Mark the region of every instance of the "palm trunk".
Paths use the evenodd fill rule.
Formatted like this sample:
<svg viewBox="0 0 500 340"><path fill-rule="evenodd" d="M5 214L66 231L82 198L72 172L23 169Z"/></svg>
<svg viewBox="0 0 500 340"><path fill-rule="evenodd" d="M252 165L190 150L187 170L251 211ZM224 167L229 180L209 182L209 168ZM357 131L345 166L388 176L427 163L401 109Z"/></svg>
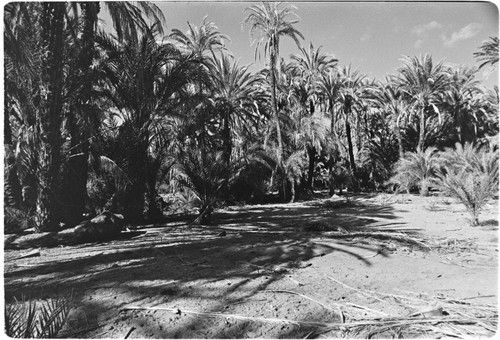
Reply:
<svg viewBox="0 0 500 340"><path fill-rule="evenodd" d="M336 137L335 128L335 114L333 106L333 103L330 99L329 102L329 106L331 117L331 132L334 137Z"/></svg>
<svg viewBox="0 0 500 340"><path fill-rule="evenodd" d="M227 107L224 111L223 133L224 153L224 157L227 165L229 168L232 149L231 134L229 122L230 116L230 112L228 108Z"/></svg>
<svg viewBox="0 0 500 340"><path fill-rule="evenodd" d="M144 219L145 198L146 190L146 186L147 167L146 165L148 161L147 156L147 143L149 139L147 135L143 136L137 134L136 144L130 152L127 162L128 162L129 166L128 176L132 182L126 194L125 203L125 210L124 214L126 219L132 223L141 223Z"/></svg>
<svg viewBox="0 0 500 340"><path fill-rule="evenodd" d="M42 6L42 44L45 57L42 63L41 103L36 115L39 142L41 146L38 152L39 168L37 172L39 183L36 206L35 225L39 231L57 230L59 221L58 195L59 177L61 161L60 152L61 142L60 131L62 119L62 114L63 60L64 36L63 38L65 4L58 2L44 2Z"/></svg>
<svg viewBox="0 0 500 340"><path fill-rule="evenodd" d="M4 150L5 168L8 172L5 174L4 193L4 205L20 209L22 202L22 187L17 173L16 160L14 154L14 147L12 139L12 132L9 119L9 113L7 109L8 105L4 104L6 109L4 112Z"/></svg>
<svg viewBox="0 0 500 340"><path fill-rule="evenodd" d="M295 180L293 179L290 180L291 188L291 196L290 203L293 203L295 199Z"/></svg>
<svg viewBox="0 0 500 340"><path fill-rule="evenodd" d="M345 120L345 127L348 144L348 148L349 158L350 168L352 172L353 179L354 185L354 190L357 190L357 179L356 172L357 174L356 167L354 158L353 143L352 145L351 129L350 124L348 119L348 115L346 115Z"/></svg>
<svg viewBox="0 0 500 340"><path fill-rule="evenodd" d="M283 145L280 125L279 118L279 114L277 105L276 90L277 86L276 73L276 65L278 54L278 48L276 38L273 38L271 43L270 60L271 89L271 104L277 132L278 150L278 158L280 162L282 162L283 154ZM281 188L283 196L283 202L286 202L286 179L282 179Z"/></svg>
<svg viewBox="0 0 500 340"><path fill-rule="evenodd" d="M309 160L308 173L307 184L307 188L312 191L313 189L313 183L314 171L315 161L316 151L314 147L308 147L307 151L308 153Z"/></svg>
<svg viewBox="0 0 500 340"><path fill-rule="evenodd" d="M423 151L425 134L425 105L423 105L420 114L420 125L419 138L417 146L417 150Z"/></svg>
<svg viewBox="0 0 500 340"><path fill-rule="evenodd" d="M62 191L62 200L65 204L63 211L65 222L71 225L76 224L81 221L83 213L85 212L85 202L87 195L88 163L89 151L90 146L88 126L82 126L77 124L75 117L72 114L68 119L68 125L71 137L71 146L72 154L67 165L67 169L64 180L64 188ZM81 42L82 46L78 62L78 75L83 81L78 93L78 101L70 112L80 114L86 121L95 113L88 110L89 103L91 100L91 95L92 85L95 81L89 72L94 56L94 50L95 30L97 15L100 10L99 3L84 2L80 4L82 11L82 16L84 24Z"/></svg>
<svg viewBox="0 0 500 340"><path fill-rule="evenodd" d="M399 126L396 126L396 127L395 131L398 143L399 158L402 159L404 155L403 145L401 132Z"/></svg>
<svg viewBox="0 0 500 340"><path fill-rule="evenodd" d="M278 148L279 156L281 157L283 152L283 148L279 116L277 105L276 90L277 85L276 74L276 59L277 57L274 50L271 48L270 64L271 84L271 104L273 113L273 117L275 121L277 133Z"/></svg>

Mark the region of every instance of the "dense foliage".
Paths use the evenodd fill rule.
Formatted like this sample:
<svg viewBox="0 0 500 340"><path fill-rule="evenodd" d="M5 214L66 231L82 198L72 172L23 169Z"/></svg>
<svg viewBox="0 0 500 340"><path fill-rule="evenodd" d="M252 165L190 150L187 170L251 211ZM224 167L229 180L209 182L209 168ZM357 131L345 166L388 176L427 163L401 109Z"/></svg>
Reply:
<svg viewBox="0 0 500 340"><path fill-rule="evenodd" d="M256 55L263 55L269 66L255 73L240 65L224 45L228 38L206 17L199 27L189 22L187 32L177 28L166 34L162 12L152 3L105 3L115 30L112 34L99 28L98 22L103 10L100 3L57 2L43 3L8 3L4 8L4 79L5 89L4 122L4 162L6 231L18 230L33 226L41 232L78 224L85 214L96 214L104 209L123 214L130 224L160 217L167 201L176 196L197 205L200 222L209 223L214 206L227 202L257 202L265 200L269 192L277 192L281 202L307 197L315 189L344 190L373 190L386 188L389 180L407 190L417 187L424 195L432 185L432 178L440 178L441 186L476 210L491 193L470 197L477 187L491 187L499 178L483 168L490 166L483 150L476 149L479 159L467 158L468 165L458 172L438 161L438 151L453 147L459 152L475 145L491 145L498 135L498 86L488 90L476 78L479 69L474 65L455 68L433 60L430 55L404 57L400 67L382 81L371 79L349 65L349 60L340 61L310 43L308 48L302 47L304 36L294 27L298 20L292 7L276 3L265 3L248 7L242 20L255 38ZM498 38L492 38L481 46L475 56L482 67L496 67L498 60ZM280 39L293 39L299 50L287 60L279 54Z"/></svg>

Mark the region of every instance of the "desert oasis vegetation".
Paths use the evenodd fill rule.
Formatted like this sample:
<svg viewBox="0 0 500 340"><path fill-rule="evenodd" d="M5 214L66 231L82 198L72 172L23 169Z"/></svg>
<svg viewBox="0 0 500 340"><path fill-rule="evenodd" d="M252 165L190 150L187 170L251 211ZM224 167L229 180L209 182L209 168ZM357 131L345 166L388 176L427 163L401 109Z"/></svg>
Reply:
<svg viewBox="0 0 500 340"><path fill-rule="evenodd" d="M4 265L4 336L26 338L468 338L493 337L498 327L498 197L499 175L498 9L491 3L325 3L62 2L8 2L4 7L4 154Z"/></svg>

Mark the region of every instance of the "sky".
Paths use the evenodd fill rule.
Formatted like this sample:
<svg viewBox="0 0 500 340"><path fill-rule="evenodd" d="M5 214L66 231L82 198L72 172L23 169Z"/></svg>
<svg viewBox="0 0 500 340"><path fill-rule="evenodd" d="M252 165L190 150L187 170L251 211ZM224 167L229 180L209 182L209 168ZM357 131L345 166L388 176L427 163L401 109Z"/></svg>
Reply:
<svg viewBox="0 0 500 340"><path fill-rule="evenodd" d="M415 56L431 54L435 63L445 58L445 63L455 66L461 65L479 66L472 56L483 42L492 36L498 36L498 8L491 2L342 2L326 1L324 2L289 2L285 4L295 6L299 21L295 26L305 37L301 44L308 47L311 41L315 47L322 46L322 51L338 58L340 66L350 64L371 78L382 80L385 75L394 73L401 64L401 58L406 55ZM216 24L221 32L227 35L232 40L227 43L227 47L239 61L240 65L255 64L251 69L256 70L265 66L265 60L255 60L248 27L242 24L246 15L245 8L259 2L186 2L155 2L162 10L166 18L167 34L174 28L187 31L187 21L199 27L205 15ZM488 88L498 83L498 67L493 68L487 67L481 70L478 79L483 81ZM288 60L290 55L300 53L292 39L284 38L280 42L280 56Z"/></svg>

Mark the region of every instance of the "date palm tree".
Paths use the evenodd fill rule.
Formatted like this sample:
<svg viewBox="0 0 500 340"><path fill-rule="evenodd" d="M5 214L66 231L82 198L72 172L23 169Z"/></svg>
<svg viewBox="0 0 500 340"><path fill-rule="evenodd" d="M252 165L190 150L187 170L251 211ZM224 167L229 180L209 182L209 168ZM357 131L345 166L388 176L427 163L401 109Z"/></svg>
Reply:
<svg viewBox="0 0 500 340"><path fill-rule="evenodd" d="M411 108L409 104L404 97L405 94L400 86L396 83L394 81L393 77L386 77L385 82L373 91L373 98L376 107L390 117L390 123L398 142L399 157L402 158L404 154L403 144L401 130L404 128L403 123L409 115Z"/></svg>
<svg viewBox="0 0 500 340"><path fill-rule="evenodd" d="M498 63L499 59L499 37L490 37L488 41L483 42L483 44L479 47L480 51L474 53L473 55L476 60L481 63L478 69L480 69L489 64L493 66Z"/></svg>
<svg viewBox="0 0 500 340"><path fill-rule="evenodd" d="M213 81L213 98L215 102L215 107L220 114L222 119L223 156L229 166L232 149L232 136L235 130L239 129L248 128L249 123L253 125L257 124L260 118L257 113L255 103L260 94L258 90L259 79L253 75L248 70L248 66L239 66L238 62L226 53L222 52L219 57L213 56L213 61L210 68Z"/></svg>
<svg viewBox="0 0 500 340"><path fill-rule="evenodd" d="M155 23L158 31L163 34L164 16L160 9L153 3L146 1L142 2L91 2L67 3L67 11L74 19L73 29L75 38L76 58L74 67L70 68L73 72L72 82L69 86L72 90L71 112L66 123L71 140L71 154L68 158L67 169L64 174L64 181L61 200L65 202L64 217L65 221L73 224L79 222L84 211L88 173L88 164L90 141L96 130L99 123L99 108L97 107L98 99L93 88L99 80L99 72L93 64L96 60L97 52L95 40L98 33L98 21L102 5L104 6L104 11L108 13L119 41L137 41L139 34L146 31L148 27L146 20L150 20ZM68 16L68 20L72 17Z"/></svg>
<svg viewBox="0 0 500 340"><path fill-rule="evenodd" d="M198 75L196 80L193 84L193 92L195 92L197 97L198 105L193 109L192 120L194 127L197 131L198 137L202 148L208 148L207 140L210 128L210 121L214 119L213 115L214 111L213 104L209 99L209 91L211 87L210 81L211 81L209 68L212 63L212 58L215 52L221 50L225 50L225 44L229 39L227 36L221 33L216 25L205 16L202 21L201 25L197 26L189 22L187 23L188 29L185 33L178 29L174 28L169 36L183 53L190 54L199 61L198 66Z"/></svg>
<svg viewBox="0 0 500 340"><path fill-rule="evenodd" d="M344 121L345 131L348 146L349 162L350 169L355 179L356 177L356 167L354 155L354 150L352 140L351 125L351 121L353 114L359 115L362 109L363 92L364 80L366 79L365 75L361 73L357 70L353 70L350 65L348 66L344 66L340 71L341 86L338 97L338 105Z"/></svg>
<svg viewBox="0 0 500 340"><path fill-rule="evenodd" d="M480 108L476 105L480 103L475 99L483 94L479 87L479 82L474 78L477 72L477 68L471 68L462 66L450 73L450 83L446 90L442 94L443 105L450 117L451 123L460 143L470 142L474 139L476 130L475 126L478 120L477 114L480 113Z"/></svg>
<svg viewBox="0 0 500 340"><path fill-rule="evenodd" d="M14 106L21 108L18 104L22 103L25 119L21 130L25 134L32 130L39 138L37 143L31 145L31 153L39 158L37 166L42 174L31 186L38 191L38 210L42 216L37 221L39 229L56 229L58 222L65 219L63 215L79 217L83 209L87 171L87 157L85 156L88 145L84 135L87 128L82 122L87 121L89 113L88 106L94 99L89 94L96 80L93 67L89 67L97 58L93 41L97 26L97 16L100 10L100 3L61 3L57 5L49 4L11 3L4 12L4 35L9 56L6 64L8 79L13 79L11 65L22 71L24 80L18 83L18 91L7 90L9 101L9 115L4 121L11 121ZM109 8L112 19L116 19L118 34L122 39L132 39L140 28L145 26L145 20L141 17L145 12L151 17L164 18L158 8L145 2L137 5L130 3L104 3ZM66 198L59 195L64 192L76 202L66 202ZM25 171L19 169L19 177L23 178ZM64 138L53 137L60 135L63 127ZM30 140L29 136L23 135L21 140ZM47 104L51 106L49 115L46 111ZM35 128L35 115L38 121L36 125L44 128ZM70 148L64 140L71 139ZM59 190L62 181L72 185L62 184L63 188ZM65 190L73 187L73 194ZM50 23L52 17L57 18L54 23ZM26 151L15 155L28 155ZM66 210L78 206L73 212ZM18 164L28 164L19 159ZM58 70L61 66L64 70L61 74ZM12 124L7 124L5 128L10 129ZM45 118L50 118L50 122L44 122ZM57 38L57 45L52 40ZM58 60L53 59L55 53ZM41 33L46 38L40 38ZM47 174L50 168L51 174ZM46 222L46 226L40 225Z"/></svg>
<svg viewBox="0 0 500 340"><path fill-rule="evenodd" d="M42 60L40 91L40 103L36 115L36 137L39 142L38 163L37 175L39 182L37 193L35 223L38 230L58 230L59 216L57 197L58 187L60 179L60 171L61 159L60 150L62 143L60 132L62 120L61 114L63 103L62 92L64 81L63 67L65 15L66 8L64 3L47 2L42 4L41 21L41 36L42 40L41 47L45 54Z"/></svg>
<svg viewBox="0 0 500 340"><path fill-rule="evenodd" d="M439 113L437 105L440 99L441 93L447 89L449 82L447 69L442 60L436 64L433 61L431 56L427 54L419 58L407 56L403 58L403 65L398 70L398 81L409 98L413 102L414 106L419 112L419 135L417 149L423 151L425 143L425 132L426 113L432 111Z"/></svg>
<svg viewBox="0 0 500 340"><path fill-rule="evenodd" d="M162 122L170 115L174 114L177 107L181 106L185 97L183 93L190 82L195 79L198 62L191 54L187 56L180 52L174 44L157 42L156 24L143 35L137 43L131 41L121 44L108 39L101 39L100 43L108 52L109 58L106 62L105 73L108 80L109 96L121 112L123 119L123 123L119 129L118 144L126 150L114 150L115 156L121 160L115 159L121 168L126 169L128 178L131 182L127 196L126 208L127 218L134 220L141 220L144 208L144 196L146 189L146 180L151 176L156 178L158 167L152 167L149 157L153 151L158 155L158 148L165 145L163 138L169 135L163 128ZM154 207L154 203L150 202L149 206ZM150 193L149 197L155 196Z"/></svg>
<svg viewBox="0 0 500 340"><path fill-rule="evenodd" d="M330 132L336 140L338 137L336 131L337 112L336 107L337 102L339 98L343 83L340 72L337 70L331 70L326 74L322 74L319 78L315 85L320 95L325 102L328 111L331 118L330 123Z"/></svg>
<svg viewBox="0 0 500 340"><path fill-rule="evenodd" d="M263 2L261 6L256 5L248 7L244 11L249 13L243 22L249 26L251 35L258 34L251 44L255 44L255 59L259 55L262 48L265 56L269 55L269 68L271 87L271 109L275 123L277 132L278 148L278 154L282 155L283 151L283 147L277 102L277 75L279 68L279 45L281 37L288 37L294 40L299 47L299 38L304 39L303 35L294 26L298 21L298 19L289 19L289 16L296 16L292 10L295 7L281 7L281 3L277 2Z"/></svg>
<svg viewBox="0 0 500 340"><path fill-rule="evenodd" d="M308 50L303 47L299 47L300 54L292 54L290 57L294 63L294 67L298 70L297 75L306 81L313 90L314 92L314 85L321 76L332 70L336 67L338 60L332 56L321 52L322 46L321 46L314 50L314 46L311 42Z"/></svg>
<svg viewBox="0 0 500 340"><path fill-rule="evenodd" d="M36 107L34 103L41 73L41 34L39 19L41 12L41 3L8 3L4 9L4 152L5 157L4 198L5 206L26 210L34 209L34 194L36 197L36 176L34 172L36 161L34 132Z"/></svg>
<svg viewBox="0 0 500 340"><path fill-rule="evenodd" d="M321 46L316 49L311 42L309 48L299 47L300 54L291 54L292 64L292 68L294 68L293 83L294 84L292 94L298 94L297 101L301 112L300 115L314 115L315 109L315 101L318 97L318 90L315 85L319 78L335 68L337 61L334 57L321 52ZM306 120L306 128L302 130L304 137L311 143L306 143L306 147L309 160L308 173L308 178L306 183L306 187L312 190L313 179L315 164L315 158L321 148L321 143L318 143L318 135L324 135L324 129L318 130L321 126L315 122L319 119L313 119L311 120Z"/></svg>

